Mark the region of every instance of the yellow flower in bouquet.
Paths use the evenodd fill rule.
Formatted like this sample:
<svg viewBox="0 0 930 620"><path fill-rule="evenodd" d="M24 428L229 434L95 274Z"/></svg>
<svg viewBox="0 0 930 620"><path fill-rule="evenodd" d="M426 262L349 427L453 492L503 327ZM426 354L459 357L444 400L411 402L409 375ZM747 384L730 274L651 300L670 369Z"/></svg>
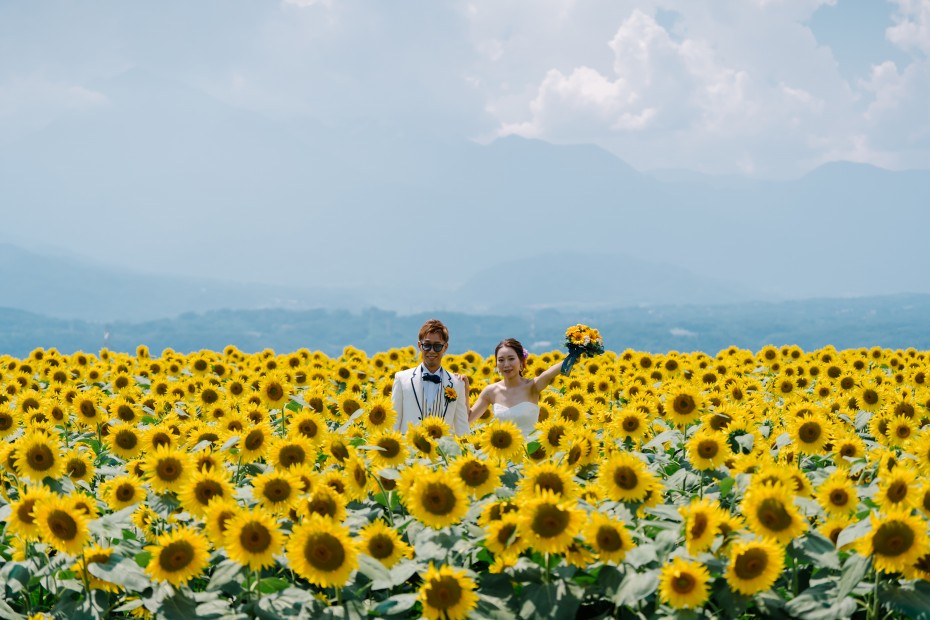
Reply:
<svg viewBox="0 0 930 620"><path fill-rule="evenodd" d="M590 355L603 354L604 350L602 338L598 330L582 324L578 324L568 328L565 334L565 344L568 348L570 352L574 349L580 349L582 354Z"/></svg>

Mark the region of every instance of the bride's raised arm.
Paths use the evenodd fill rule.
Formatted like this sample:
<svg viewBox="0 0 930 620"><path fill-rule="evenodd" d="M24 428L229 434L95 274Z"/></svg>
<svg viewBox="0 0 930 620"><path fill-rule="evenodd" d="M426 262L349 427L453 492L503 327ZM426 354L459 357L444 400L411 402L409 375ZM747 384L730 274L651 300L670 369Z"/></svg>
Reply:
<svg viewBox="0 0 930 620"><path fill-rule="evenodd" d="M469 426L481 417L492 403L490 396L489 386L482 390L473 405L468 405L468 420ZM462 380L465 386L465 394L467 399L469 394L470 380L466 375L458 374L457 376Z"/></svg>
<svg viewBox="0 0 930 620"><path fill-rule="evenodd" d="M548 368L533 380L533 385L532 389L538 394L541 394L555 379L561 372L563 363L561 361Z"/></svg>

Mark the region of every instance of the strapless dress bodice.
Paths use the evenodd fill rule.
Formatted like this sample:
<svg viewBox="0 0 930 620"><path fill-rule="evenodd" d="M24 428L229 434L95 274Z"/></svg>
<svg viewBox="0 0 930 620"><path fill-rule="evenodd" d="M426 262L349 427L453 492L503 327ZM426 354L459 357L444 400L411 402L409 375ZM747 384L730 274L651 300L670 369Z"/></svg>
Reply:
<svg viewBox="0 0 930 620"><path fill-rule="evenodd" d="M495 403L491 406L496 419L513 422L519 428L525 439L529 437L535 430L535 426L538 420L539 414L539 405L526 401L517 404L511 407L507 407L501 404Z"/></svg>

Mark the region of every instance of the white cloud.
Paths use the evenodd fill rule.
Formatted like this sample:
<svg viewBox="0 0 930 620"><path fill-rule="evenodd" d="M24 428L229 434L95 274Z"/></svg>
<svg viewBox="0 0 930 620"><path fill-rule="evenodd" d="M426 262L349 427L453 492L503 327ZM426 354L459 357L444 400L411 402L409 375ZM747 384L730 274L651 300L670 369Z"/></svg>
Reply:
<svg viewBox="0 0 930 620"><path fill-rule="evenodd" d="M919 50L925 54L930 54L930 0L892 0L898 8L893 15L895 25L886 29L886 35L889 41L905 51Z"/></svg>

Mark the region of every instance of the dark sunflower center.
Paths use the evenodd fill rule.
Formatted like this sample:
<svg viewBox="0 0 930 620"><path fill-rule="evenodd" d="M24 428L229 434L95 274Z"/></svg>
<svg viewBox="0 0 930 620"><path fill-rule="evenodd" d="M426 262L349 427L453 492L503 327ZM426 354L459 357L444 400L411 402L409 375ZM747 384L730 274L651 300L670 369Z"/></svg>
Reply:
<svg viewBox="0 0 930 620"><path fill-rule="evenodd" d="M847 506L849 499L849 495L847 491L843 489L835 489L830 492L829 500L832 505L841 508Z"/></svg>
<svg viewBox="0 0 930 620"><path fill-rule="evenodd" d="M672 404L673 410L680 415L690 415L696 408L696 404L693 397L687 394L683 394L675 397Z"/></svg>
<svg viewBox="0 0 930 620"><path fill-rule="evenodd" d="M27 462L32 469L38 471L46 471L54 465L54 456L49 446L42 444L30 448L26 453L26 458Z"/></svg>
<svg viewBox="0 0 930 620"><path fill-rule="evenodd" d="M908 438L911 434L911 429L908 425L904 424L899 424L896 428L896 434L899 439L904 439Z"/></svg>
<svg viewBox="0 0 930 620"><path fill-rule="evenodd" d="M171 442L171 436L166 433L161 432L153 435L151 443L155 448L167 446L170 446Z"/></svg>
<svg viewBox="0 0 930 620"><path fill-rule="evenodd" d="M265 444L265 437L264 432L258 429L250 431L246 437L244 443L244 447L248 450L253 452L258 450Z"/></svg>
<svg viewBox="0 0 930 620"><path fill-rule="evenodd" d="M460 476L467 485L471 487L478 487L487 482L490 476L490 471L486 464L476 461L470 461L465 463L460 471Z"/></svg>
<svg viewBox="0 0 930 620"><path fill-rule="evenodd" d="M115 444L120 448L126 450L133 450L137 445L139 440L137 436L132 430L125 429L116 433L114 440Z"/></svg>
<svg viewBox="0 0 930 620"><path fill-rule="evenodd" d="M312 499L308 501L307 506L309 512L328 517L334 517L337 513L337 504L333 498L324 494L315 494Z"/></svg>
<svg viewBox="0 0 930 620"><path fill-rule="evenodd" d="M557 446L560 444L561 440L565 433L565 429L560 426L554 426L547 432L547 440L549 444L553 446Z"/></svg>
<svg viewBox="0 0 930 620"><path fill-rule="evenodd" d="M511 447L514 442L513 436L508 432L504 430L497 430L492 433L490 439L490 444L495 448L499 450L505 450Z"/></svg>
<svg viewBox="0 0 930 620"><path fill-rule="evenodd" d="M215 390L211 388L206 388L201 394L201 398L202 402L208 405L212 404L218 401L219 395Z"/></svg>
<svg viewBox="0 0 930 620"><path fill-rule="evenodd" d="M87 418L94 418L97 414L96 408L93 402L85 400L82 400L79 404L79 410L82 415Z"/></svg>
<svg viewBox="0 0 930 620"><path fill-rule="evenodd" d="M901 502L906 496L908 492L908 487L906 483L902 481L894 481L888 488L886 496L891 502L896 503Z"/></svg>
<svg viewBox="0 0 930 620"><path fill-rule="evenodd" d="M319 571L332 572L342 567L346 559L345 549L339 539L328 533L319 533L309 537L304 547L304 557L307 562Z"/></svg>
<svg viewBox="0 0 930 620"><path fill-rule="evenodd" d="M35 500L32 499L24 501L18 508L17 515L20 521L30 525L34 523L34 518L32 513L35 505Z"/></svg>
<svg viewBox="0 0 930 620"><path fill-rule="evenodd" d="M56 538L65 541L70 541L75 539L78 533L78 528L77 523L73 517L65 511L61 510L54 510L49 513L46 523L49 528Z"/></svg>
<svg viewBox="0 0 930 620"><path fill-rule="evenodd" d="M319 431L318 424L314 421L310 419L305 419L300 422L297 427L300 434L311 439L317 436Z"/></svg>
<svg viewBox="0 0 930 620"><path fill-rule="evenodd" d="M201 505L206 506L214 498L223 496L223 488L220 484L213 480L201 480L195 486L194 491L194 495L196 499Z"/></svg>
<svg viewBox="0 0 930 620"><path fill-rule="evenodd" d="M397 457L400 452L401 447L399 442L391 438L382 438L377 443L378 447L382 448L381 457L389 459Z"/></svg>
<svg viewBox="0 0 930 620"><path fill-rule="evenodd" d="M243 549L250 553L259 554L265 552L269 547L271 543L271 535L267 528L262 524L257 522L249 522L240 530L239 541Z"/></svg>
<svg viewBox="0 0 930 620"><path fill-rule="evenodd" d="M769 560L767 553L762 549L755 548L747 550L735 557L733 566L735 575L740 579L749 581L756 578L763 574L768 564Z"/></svg>
<svg viewBox="0 0 930 620"><path fill-rule="evenodd" d="M369 539L368 544L369 555L377 559L381 560L389 557L393 554L395 546L391 537L385 534L376 534Z"/></svg>
<svg viewBox="0 0 930 620"><path fill-rule="evenodd" d="M194 549L190 542L183 540L169 543L162 551L159 556L159 564L162 570L169 572L176 572L184 569L192 563L195 553Z"/></svg>
<svg viewBox="0 0 930 620"><path fill-rule="evenodd" d="M689 532L692 538L696 539L701 537L707 529L708 523L708 519L706 514L702 512L698 512L693 515L691 525L689 529Z"/></svg>
<svg viewBox="0 0 930 620"><path fill-rule="evenodd" d="M603 525L598 528L595 538L597 546L602 550L609 552L617 551L623 549L623 539L615 527L607 525Z"/></svg>
<svg viewBox="0 0 930 620"><path fill-rule="evenodd" d="M877 403L879 399L879 397L876 391L871 389L866 389L863 393L862 397L864 401L868 404L873 405Z"/></svg>
<svg viewBox="0 0 930 620"><path fill-rule="evenodd" d="M776 532L782 531L788 528L792 525L793 521L792 517L786 509L782 502L776 498L769 498L762 501L757 509L756 514L759 520L766 529Z"/></svg>
<svg viewBox="0 0 930 620"><path fill-rule="evenodd" d="M429 482L421 494L422 507L430 513L436 515L445 515L450 513L456 506L457 499L453 490L448 486L441 482Z"/></svg>
<svg viewBox="0 0 930 620"><path fill-rule="evenodd" d="M915 533L908 524L900 521L890 521L879 526L873 537L872 541L873 551L877 554L890 557L896 557L906 552L913 546L915 539Z"/></svg>
<svg viewBox="0 0 930 620"><path fill-rule="evenodd" d="M426 454L430 454L432 451L432 445L429 440L425 437L419 434L414 437L413 444L421 453Z"/></svg>
<svg viewBox="0 0 930 620"><path fill-rule="evenodd" d="M622 423L622 427L625 432L630 433L634 432L639 429L640 425L639 419L635 416L628 416L623 419Z"/></svg>
<svg viewBox="0 0 930 620"><path fill-rule="evenodd" d="M435 609L439 609L443 610L453 608L461 599L463 594L461 585L453 576L442 576L431 579L429 587L426 593L426 599L427 605Z"/></svg>
<svg viewBox="0 0 930 620"><path fill-rule="evenodd" d="M496 537L498 543L506 547L510 541L512 536L515 534L517 527L515 523L507 523L501 526Z"/></svg>
<svg viewBox="0 0 930 620"><path fill-rule="evenodd" d="M557 506L552 504L541 504L537 510L532 521L531 528L536 535L545 538L550 538L558 536L564 532L568 526L570 521L570 516L569 512L561 509Z"/></svg>
<svg viewBox="0 0 930 620"><path fill-rule="evenodd" d="M822 431L820 424L814 421L809 421L800 426L799 431L799 436L802 441L806 443L814 443L820 438Z"/></svg>
<svg viewBox="0 0 930 620"><path fill-rule="evenodd" d="M704 459L711 459L719 453L720 446L714 439L707 439L700 441L697 447L698 454Z"/></svg>
<svg viewBox="0 0 930 620"><path fill-rule="evenodd" d="M10 414L4 413L0 413L0 431L6 431L13 427L13 418Z"/></svg>
<svg viewBox="0 0 930 620"><path fill-rule="evenodd" d="M625 490L631 490L636 488L638 484L638 477L635 471L631 467L625 466L620 466L615 469L613 475L614 483L619 487Z"/></svg>
<svg viewBox="0 0 930 620"><path fill-rule="evenodd" d="M697 581L694 576L688 573L680 573L671 580L670 584L672 588L676 593L684 595L685 594L691 594L697 586Z"/></svg>
<svg viewBox="0 0 930 620"><path fill-rule="evenodd" d="M295 444L284 446L278 453L281 464L286 468L296 464L302 464L306 459L306 454L304 449L300 446Z"/></svg>
<svg viewBox="0 0 930 620"><path fill-rule="evenodd" d="M70 459L67 464L67 471L69 476L73 478L80 478L87 474L88 469L86 463L80 459Z"/></svg>
<svg viewBox="0 0 930 620"><path fill-rule="evenodd" d="M280 502L286 500L291 494L292 490L290 484L285 480L278 479L272 480L264 487L263 496L272 502Z"/></svg>
<svg viewBox="0 0 930 620"><path fill-rule="evenodd" d="M334 458L341 462L349 458L350 455L348 449L345 444L338 440L337 440L332 443L331 448L331 452Z"/></svg>
<svg viewBox="0 0 930 620"><path fill-rule="evenodd" d="M282 386L276 382L272 382L266 387L265 392L266 397L270 400L276 402L282 399L284 395L284 391Z"/></svg>
<svg viewBox="0 0 930 620"><path fill-rule="evenodd" d="M370 422L374 425L379 425L384 423L387 418L386 410L382 407L378 406L373 408L369 413L368 417Z"/></svg>
<svg viewBox="0 0 930 620"><path fill-rule="evenodd" d="M158 463L156 469L156 474L159 479L166 482L174 482L180 477L182 470L181 462L177 458L171 457L164 457Z"/></svg>
<svg viewBox="0 0 930 620"><path fill-rule="evenodd" d="M564 482L560 476L553 472L541 472L536 478L534 485L542 490L549 490L558 495L563 495L564 491L565 491Z"/></svg>
<svg viewBox="0 0 930 620"><path fill-rule="evenodd" d="M114 494L116 498L119 502L127 502L133 499L136 494L136 488L133 484L122 484L117 487Z"/></svg>

